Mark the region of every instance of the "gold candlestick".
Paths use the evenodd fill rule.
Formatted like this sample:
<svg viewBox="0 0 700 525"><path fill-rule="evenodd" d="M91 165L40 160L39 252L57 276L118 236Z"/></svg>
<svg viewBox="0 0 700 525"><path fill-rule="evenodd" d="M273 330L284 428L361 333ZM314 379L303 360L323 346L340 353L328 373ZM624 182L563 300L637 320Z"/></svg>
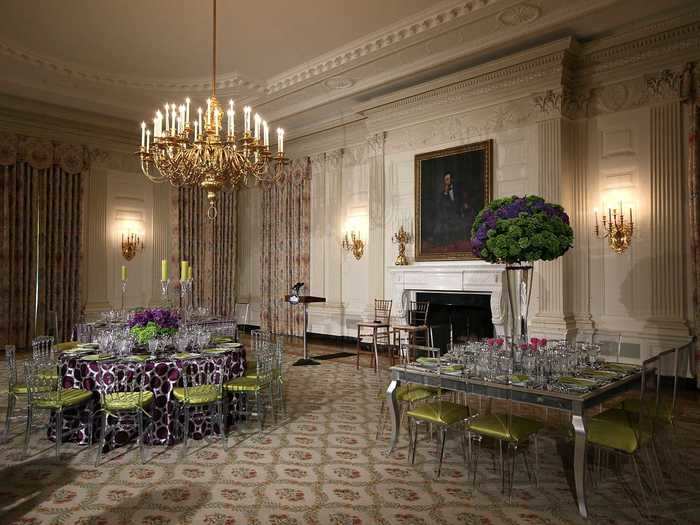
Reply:
<svg viewBox="0 0 700 525"><path fill-rule="evenodd" d="M397 257L395 261L395 265L408 265L408 261L405 255L405 244L411 242L411 235L404 230L403 226L400 226L399 231L392 236L392 241L394 244L398 244L398 248L399 252Z"/></svg>

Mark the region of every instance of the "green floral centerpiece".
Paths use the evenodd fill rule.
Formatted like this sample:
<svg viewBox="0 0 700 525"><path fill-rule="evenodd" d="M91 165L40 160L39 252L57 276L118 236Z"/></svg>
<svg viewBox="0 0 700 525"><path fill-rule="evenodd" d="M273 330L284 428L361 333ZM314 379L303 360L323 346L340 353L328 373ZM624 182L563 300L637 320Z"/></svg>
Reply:
<svg viewBox="0 0 700 525"><path fill-rule="evenodd" d="M471 239L472 251L477 257L492 263L516 264L541 260L549 261L558 258L573 246L573 231L569 223L569 217L560 205L548 203L540 196L531 195L522 197L513 196L495 200L479 212L472 226Z"/></svg>
<svg viewBox="0 0 700 525"><path fill-rule="evenodd" d="M134 313L129 319L128 324L131 332L140 344L147 344L149 340L159 336L172 335L176 333L179 326L179 317L169 309L153 308Z"/></svg>

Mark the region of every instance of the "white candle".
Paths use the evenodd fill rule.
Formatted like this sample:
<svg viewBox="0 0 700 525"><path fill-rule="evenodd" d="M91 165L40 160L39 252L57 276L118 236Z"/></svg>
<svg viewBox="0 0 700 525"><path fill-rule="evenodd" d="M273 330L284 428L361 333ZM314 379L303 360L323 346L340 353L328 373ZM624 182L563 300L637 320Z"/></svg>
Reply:
<svg viewBox="0 0 700 525"><path fill-rule="evenodd" d="M245 106L244 109L244 133L249 133L250 131L250 125L251 107L249 106Z"/></svg>
<svg viewBox="0 0 700 525"><path fill-rule="evenodd" d="M169 130L170 121L169 118L169 108L168 104L165 104L165 127L166 135Z"/></svg>
<svg viewBox="0 0 700 525"><path fill-rule="evenodd" d="M277 128L278 148L278 153L283 154L284 150L283 142L284 140L284 130L281 128Z"/></svg>
<svg viewBox="0 0 700 525"><path fill-rule="evenodd" d="M207 100L207 113L206 115L207 127L211 127L211 100L209 97Z"/></svg>
<svg viewBox="0 0 700 525"><path fill-rule="evenodd" d="M198 113L199 133L201 134L203 133L202 122L202 109L200 106L198 109Z"/></svg>
<svg viewBox="0 0 700 525"><path fill-rule="evenodd" d="M150 147L151 131L149 130L147 130L146 135L146 152L148 152L150 151Z"/></svg>
<svg viewBox="0 0 700 525"><path fill-rule="evenodd" d="M174 136L176 133L176 108L175 104L171 104L171 120L172 118L171 127L171 134Z"/></svg>
<svg viewBox="0 0 700 525"><path fill-rule="evenodd" d="M186 113L185 111L185 107L186 106L182 105L179 108L180 112L181 132L184 131L186 121L185 118Z"/></svg>
<svg viewBox="0 0 700 525"><path fill-rule="evenodd" d="M197 121L194 121L193 126L194 124L194 141L197 141L198 129L198 125Z"/></svg>
<svg viewBox="0 0 700 525"><path fill-rule="evenodd" d="M161 137L162 135L162 124L163 118L162 114L159 109L156 113L156 117L158 121L157 130L157 137Z"/></svg>
<svg viewBox="0 0 700 525"><path fill-rule="evenodd" d="M264 140L263 145L266 147L270 146L269 145L269 127L266 121L263 120L262 124L263 126L263 136Z"/></svg>
<svg viewBox="0 0 700 525"><path fill-rule="evenodd" d="M190 120L190 97L186 98L186 122L189 122Z"/></svg>
<svg viewBox="0 0 700 525"><path fill-rule="evenodd" d="M227 112L227 135L230 137L232 134L231 127L233 118L233 114L231 109L230 108Z"/></svg>
<svg viewBox="0 0 700 525"><path fill-rule="evenodd" d="M146 126L145 122L142 122L141 127L141 147L144 148L145 146L145 134Z"/></svg>
<svg viewBox="0 0 700 525"><path fill-rule="evenodd" d="M260 131L261 119L260 115L256 113L254 116L254 135L255 139L259 139L260 137Z"/></svg>

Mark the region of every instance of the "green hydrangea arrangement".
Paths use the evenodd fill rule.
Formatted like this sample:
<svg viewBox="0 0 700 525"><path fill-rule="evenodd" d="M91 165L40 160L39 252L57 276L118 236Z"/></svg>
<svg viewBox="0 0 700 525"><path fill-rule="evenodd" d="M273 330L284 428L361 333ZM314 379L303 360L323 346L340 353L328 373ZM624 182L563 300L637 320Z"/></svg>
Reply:
<svg viewBox="0 0 700 525"><path fill-rule="evenodd" d="M471 239L472 251L477 257L492 263L514 264L542 260L553 260L561 256L573 246L573 233L568 216L560 205L548 203L540 196L530 195L521 197L514 196L494 200L479 212L472 226Z"/></svg>
<svg viewBox="0 0 700 525"><path fill-rule="evenodd" d="M172 335L177 332L179 324L179 320L177 315L171 311L166 309L154 308L135 313L129 318L128 325L132 333L140 344L146 344L154 337L166 335Z"/></svg>

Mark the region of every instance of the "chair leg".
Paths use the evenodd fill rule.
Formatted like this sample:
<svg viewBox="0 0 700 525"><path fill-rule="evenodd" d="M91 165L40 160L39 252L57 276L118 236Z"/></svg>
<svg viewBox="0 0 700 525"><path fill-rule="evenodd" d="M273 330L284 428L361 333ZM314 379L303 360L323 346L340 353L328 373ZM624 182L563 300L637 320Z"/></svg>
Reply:
<svg viewBox="0 0 700 525"><path fill-rule="evenodd" d="M260 393L256 391L255 394L255 398L257 414L259 425L259 431L262 432L264 423L263 420L263 412Z"/></svg>
<svg viewBox="0 0 700 525"><path fill-rule="evenodd" d="M511 446L507 445L507 446L511 451L511 455L510 453L511 458L509 471L508 499L509 503L513 502L512 501L512 494L514 478L515 464L515 460L517 452L517 448L515 445Z"/></svg>
<svg viewBox="0 0 700 525"><path fill-rule="evenodd" d="M535 469L534 471L536 487L539 488L539 453L538 438L535 434L532 439L533 439L535 458Z"/></svg>
<svg viewBox="0 0 700 525"><path fill-rule="evenodd" d="M446 427L441 427L440 434L441 432L441 443L440 447L438 465L436 479L439 479L444 455L445 444L447 431Z"/></svg>
<svg viewBox="0 0 700 525"><path fill-rule="evenodd" d="M218 415L220 431L220 437L222 441L223 447L225 451L228 450L228 446L227 435L225 430L224 409L224 401L220 399L217 403Z"/></svg>
<svg viewBox="0 0 700 525"><path fill-rule="evenodd" d="M478 459L480 454L481 446L481 442L482 440L480 436L477 439L477 447L474 447L473 451L474 455L473 462L473 488L475 488L476 484L477 471L478 467Z"/></svg>
<svg viewBox="0 0 700 525"><path fill-rule="evenodd" d="M635 455L631 455L632 460L634 467L635 472L640 489L641 492L642 502L646 512L646 518L650 516L650 512L648 504L648 499L643 484L637 459Z"/></svg>
<svg viewBox="0 0 700 525"><path fill-rule="evenodd" d="M384 413L386 404L385 400L385 396L382 396L381 404L380 406L378 422L377 431L375 438L375 440L379 440L383 434L385 425L385 420Z"/></svg>
<svg viewBox="0 0 700 525"><path fill-rule="evenodd" d="M56 457L59 458L60 456L60 449L63 436L63 410L59 409L56 414L56 444L55 449Z"/></svg>
<svg viewBox="0 0 700 525"><path fill-rule="evenodd" d="M137 443L139 448L139 452L141 464L145 463L144 437L143 410L138 410L137 417L137 433L138 431L137 439Z"/></svg>
<svg viewBox="0 0 700 525"><path fill-rule="evenodd" d="M413 442L411 450L411 464L415 464L415 455L417 446L418 428L418 423L414 420L413 424L414 426L412 439L413 437Z"/></svg>
<svg viewBox="0 0 700 525"><path fill-rule="evenodd" d="M26 457L28 453L29 443L31 435L32 422L33 416L33 411L31 405L28 405L27 412L27 418L25 434L24 445L24 456Z"/></svg>
<svg viewBox="0 0 700 525"><path fill-rule="evenodd" d="M8 398L8 402L6 415L5 426L4 442L9 441L10 437L10 432L11 418L13 417L15 406L15 401L16 399L14 393L9 393Z"/></svg>
<svg viewBox="0 0 700 525"><path fill-rule="evenodd" d="M183 404L182 407L184 411L183 437L183 447L181 455L185 457L187 453L189 433L190 406L186 404Z"/></svg>
<svg viewBox="0 0 700 525"><path fill-rule="evenodd" d="M99 466L101 459L102 452L104 448L106 439L106 431L108 420L108 416L106 411L103 411L101 418L100 432L100 436L98 442L96 456L95 467Z"/></svg>

